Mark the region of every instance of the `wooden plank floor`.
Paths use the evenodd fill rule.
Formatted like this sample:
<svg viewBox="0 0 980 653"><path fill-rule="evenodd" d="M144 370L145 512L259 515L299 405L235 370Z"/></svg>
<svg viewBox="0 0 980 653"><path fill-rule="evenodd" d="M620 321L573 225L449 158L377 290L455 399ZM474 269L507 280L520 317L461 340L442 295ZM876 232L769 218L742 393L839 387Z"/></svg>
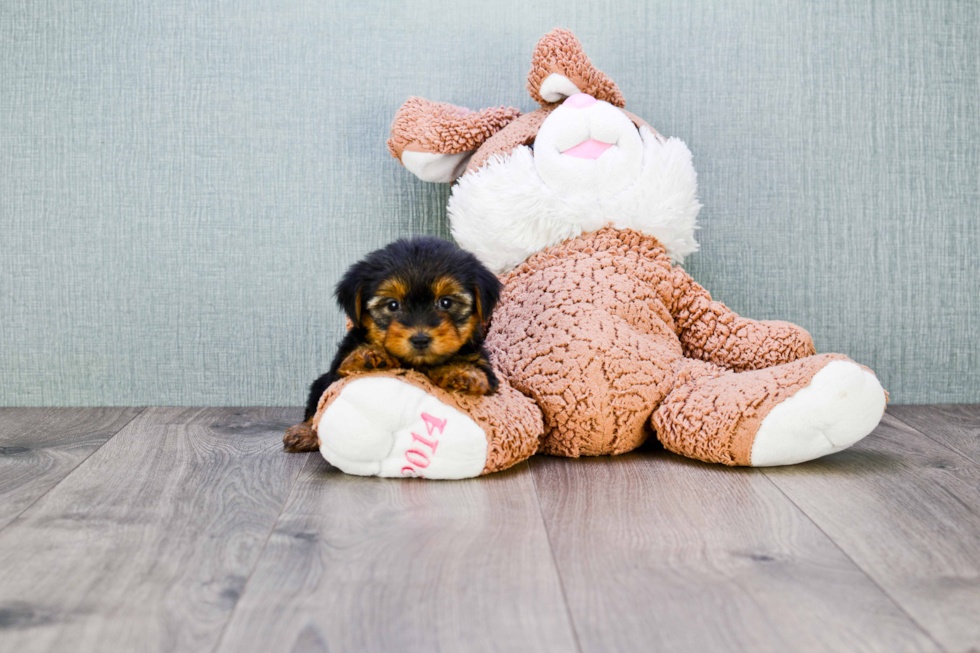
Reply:
<svg viewBox="0 0 980 653"><path fill-rule="evenodd" d="M340 474L315 454L284 454L280 434L301 415L297 408L0 409L0 651L584 651L950 651L980 651L980 406L905 406L890 408L880 428L852 449L806 465L769 469L730 469L682 459L652 445L621 457L575 460L539 457L501 474L457 483L367 479Z"/></svg>

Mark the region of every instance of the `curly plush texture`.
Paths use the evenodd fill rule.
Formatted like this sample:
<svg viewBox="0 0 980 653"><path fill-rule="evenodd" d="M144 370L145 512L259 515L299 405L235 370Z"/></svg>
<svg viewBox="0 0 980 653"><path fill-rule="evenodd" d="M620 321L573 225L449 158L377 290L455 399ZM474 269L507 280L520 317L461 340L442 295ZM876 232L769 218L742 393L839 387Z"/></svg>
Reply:
<svg viewBox="0 0 980 653"><path fill-rule="evenodd" d="M807 331L785 322L757 322L743 318L716 302L679 267L672 267L664 247L654 238L634 231L606 228L571 239L534 255L502 278L506 286L487 337L487 347L502 375L515 388L535 400L544 418L541 452L565 456L615 454L632 450L647 438L653 425L667 446L699 459L730 464L749 464L741 452L751 440L753 422L738 420L733 407L754 407L753 419L761 420L772 406L806 384L825 362L793 366L787 364L814 353ZM650 423L651 415L670 397L669 407L661 417L676 416L682 424ZM716 416L703 396L733 408ZM735 373L756 366L777 366L755 376ZM697 423L705 429L684 430L683 424ZM711 358L710 364L691 357Z"/></svg>
<svg viewBox="0 0 980 653"><path fill-rule="evenodd" d="M399 159L405 150L443 154L455 154L476 150L495 133L521 115L519 110L509 107L492 107L477 111L442 102L434 102L418 97L411 97L398 110L391 127L391 135L387 143L392 156Z"/></svg>
<svg viewBox="0 0 980 653"><path fill-rule="evenodd" d="M758 370L740 373L729 371L707 362L685 359L676 379L674 388L652 416L652 425L661 441L667 449L684 456L730 466L748 466L751 460L751 448L762 421L772 408L809 384L814 375L833 360L848 360L838 353L803 358L793 362Z"/></svg>
<svg viewBox="0 0 980 653"><path fill-rule="evenodd" d="M737 316L723 304L712 300L709 293L697 284L679 267L673 273L673 311L685 356L716 364L738 372L765 368L812 355L816 353L811 337L804 329L785 321L757 321Z"/></svg>
<svg viewBox="0 0 980 653"><path fill-rule="evenodd" d="M542 84L549 75L555 73L565 76L582 92L621 108L626 105L622 94L615 83L603 73L594 67L589 58L585 53L580 42L570 30L563 28L556 28L540 39L532 55L532 65L528 75L526 87L534 100L543 106L551 106L555 104L543 98L539 91Z"/></svg>
<svg viewBox="0 0 980 653"><path fill-rule="evenodd" d="M473 172L485 164L493 157L508 157L517 146L533 144L541 125L555 107L539 109L521 116L510 123L504 128L489 138L474 154L467 165L466 172Z"/></svg>
<svg viewBox="0 0 980 653"><path fill-rule="evenodd" d="M494 394L481 397L445 391L432 383L426 375L412 369L399 369L387 371L369 373L373 378L384 377L395 378L420 388L442 402L469 416L485 431L488 440L487 459L482 474L500 471L528 458L537 451L542 430L541 413L532 401L502 380L498 389ZM364 378L365 374L357 374L330 385L321 397L313 423L318 424L323 412L349 383L356 379Z"/></svg>

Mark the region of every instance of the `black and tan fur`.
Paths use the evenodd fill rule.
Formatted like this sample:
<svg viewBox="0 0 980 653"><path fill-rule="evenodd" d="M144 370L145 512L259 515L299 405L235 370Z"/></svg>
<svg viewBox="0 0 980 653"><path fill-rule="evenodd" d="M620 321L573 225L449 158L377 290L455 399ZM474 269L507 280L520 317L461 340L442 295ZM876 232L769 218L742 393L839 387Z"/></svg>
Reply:
<svg viewBox="0 0 980 653"><path fill-rule="evenodd" d="M446 241L425 237L398 241L372 253L349 269L336 288L335 297L353 325L342 341L329 371L317 379L311 386L303 422L290 428L283 440L288 451L306 451L319 448L311 423L320 398L326 388L335 381L359 372L407 367L422 371L438 386L447 390L477 395L494 393L498 384L483 346L485 326L498 299L501 287L498 279L471 254Z"/></svg>

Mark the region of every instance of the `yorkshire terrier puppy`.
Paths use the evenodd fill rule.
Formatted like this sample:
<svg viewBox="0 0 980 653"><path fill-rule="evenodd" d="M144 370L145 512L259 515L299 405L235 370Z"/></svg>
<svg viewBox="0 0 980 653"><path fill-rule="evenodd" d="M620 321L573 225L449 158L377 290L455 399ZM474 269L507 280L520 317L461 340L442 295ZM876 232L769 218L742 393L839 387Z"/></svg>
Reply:
<svg viewBox="0 0 980 653"><path fill-rule="evenodd" d="M395 242L372 253L349 269L336 287L335 297L352 325L340 345L329 371L312 383L303 422L290 428L283 439L287 451L310 451L320 448L311 424L320 398L326 388L337 380L359 372L407 367L423 372L438 386L447 390L479 395L492 394L499 386L483 346L485 325L499 297L501 286L496 277L471 254L446 241L427 236Z"/></svg>

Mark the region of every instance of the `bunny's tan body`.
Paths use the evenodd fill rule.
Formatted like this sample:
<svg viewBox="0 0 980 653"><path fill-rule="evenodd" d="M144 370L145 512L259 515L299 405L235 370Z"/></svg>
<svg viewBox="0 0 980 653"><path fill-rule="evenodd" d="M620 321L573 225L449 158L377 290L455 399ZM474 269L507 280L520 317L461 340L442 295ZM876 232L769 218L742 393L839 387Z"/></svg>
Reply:
<svg viewBox="0 0 980 653"><path fill-rule="evenodd" d="M624 108L624 99L615 84L593 66L570 31L558 29L543 38L535 50L527 87L542 108L526 115L505 106L476 112L412 97L394 120L389 148L410 171L431 182L455 182L448 213L456 240L501 276L505 288L486 339L501 385L497 395L476 398L446 393L412 372L363 375L333 385L323 396L315 419L324 457L344 471L366 475L461 478L504 469L537 452L566 456L615 454L633 450L653 433L671 450L696 459L730 465L780 465L805 461L846 448L869 433L879 422L887 396L871 371L838 354L816 355L807 331L787 322L758 322L736 315L692 280L676 263L697 249L694 233L699 204L690 152L679 139L665 139Z"/></svg>

